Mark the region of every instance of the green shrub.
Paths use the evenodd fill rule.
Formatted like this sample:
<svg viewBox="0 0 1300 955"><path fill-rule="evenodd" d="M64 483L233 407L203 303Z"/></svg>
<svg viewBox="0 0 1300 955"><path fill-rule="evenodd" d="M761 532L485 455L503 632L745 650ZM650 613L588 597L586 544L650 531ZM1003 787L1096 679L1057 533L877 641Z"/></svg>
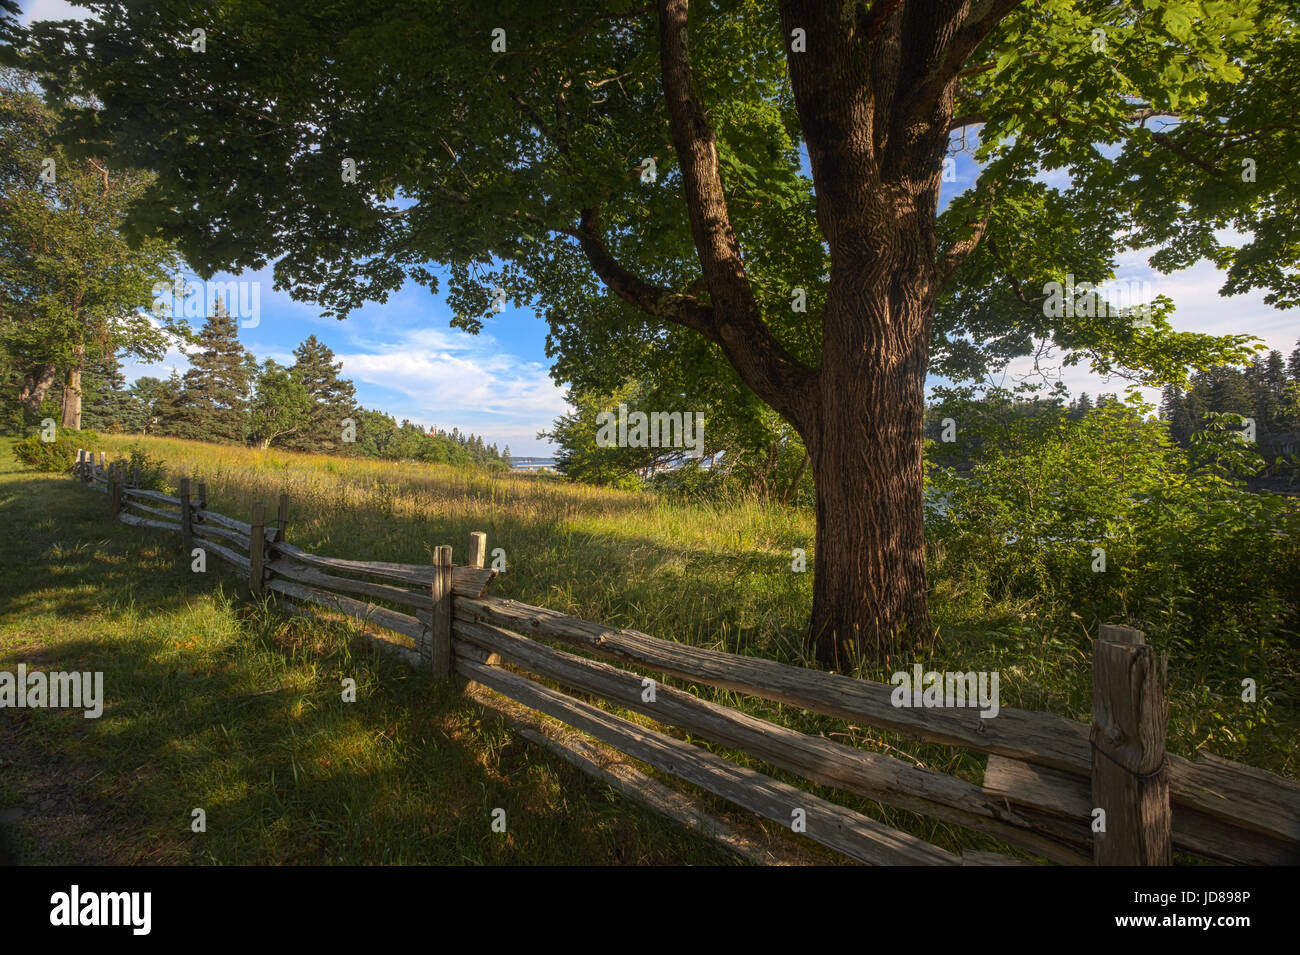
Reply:
<svg viewBox="0 0 1300 955"><path fill-rule="evenodd" d="M166 478L166 467L163 459L150 457L140 445L134 444L127 449L129 456L126 466L127 475L136 481L136 486L147 489L159 491L170 491Z"/></svg>
<svg viewBox="0 0 1300 955"><path fill-rule="evenodd" d="M53 441L45 441L40 433L30 435L14 445L14 453L18 460L28 467L41 471L58 473L70 471L75 464L76 454L79 449L93 450L99 446L99 436L95 431L58 428Z"/></svg>
<svg viewBox="0 0 1300 955"><path fill-rule="evenodd" d="M1164 423L1144 416L1141 407L1099 407L1080 419L1044 419L1031 436L983 448L967 478L941 467L931 474L931 492L947 500L947 511L933 516L927 526L939 564L931 567L932 576L947 576L955 591L980 593L989 605L1000 602L1021 606L1040 618L1126 621L1159 636L1165 644L1259 645L1261 641L1295 639L1300 622L1300 509L1295 499L1248 491L1237 478L1249 454L1229 421L1210 423L1187 451L1171 443Z"/></svg>

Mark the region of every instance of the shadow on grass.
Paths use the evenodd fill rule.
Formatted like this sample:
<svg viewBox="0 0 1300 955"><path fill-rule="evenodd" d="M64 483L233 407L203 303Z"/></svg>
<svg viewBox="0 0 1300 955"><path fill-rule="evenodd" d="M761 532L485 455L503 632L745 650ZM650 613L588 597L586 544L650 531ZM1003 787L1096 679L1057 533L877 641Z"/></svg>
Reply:
<svg viewBox="0 0 1300 955"><path fill-rule="evenodd" d="M0 726L6 757L15 770L0 787L0 811L7 811L7 855L20 862L417 863L567 863L732 861L697 837L631 806L556 759L517 738L450 687L432 688L409 669L362 651L345 628L278 614L226 596L243 588L219 566L201 577L177 566L178 539L110 522L107 499L65 479L0 473L0 527L14 543L0 558L0 666L103 672L107 702L101 719L89 720L72 710L5 710ZM493 810L505 810L506 832L492 831ZM192 831L194 809L205 810L206 832ZM356 681L356 702L343 701L344 679Z"/></svg>

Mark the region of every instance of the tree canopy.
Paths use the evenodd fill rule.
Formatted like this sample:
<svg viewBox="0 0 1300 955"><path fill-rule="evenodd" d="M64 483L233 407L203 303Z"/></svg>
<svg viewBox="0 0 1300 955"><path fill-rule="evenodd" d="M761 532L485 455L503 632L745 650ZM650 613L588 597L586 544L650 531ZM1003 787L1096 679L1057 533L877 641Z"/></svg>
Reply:
<svg viewBox="0 0 1300 955"><path fill-rule="evenodd" d="M177 261L170 243L154 236L132 246L118 230L128 209L148 185L147 174L113 164L104 153L89 152L76 159L59 144L59 114L43 102L31 75L10 68L0 72L0 346L16 374L17 399L33 412L62 372L66 374L64 425L76 427L80 416L80 373L86 366L128 354L156 360L162 357L168 341L165 330L142 313L157 283L166 282Z"/></svg>

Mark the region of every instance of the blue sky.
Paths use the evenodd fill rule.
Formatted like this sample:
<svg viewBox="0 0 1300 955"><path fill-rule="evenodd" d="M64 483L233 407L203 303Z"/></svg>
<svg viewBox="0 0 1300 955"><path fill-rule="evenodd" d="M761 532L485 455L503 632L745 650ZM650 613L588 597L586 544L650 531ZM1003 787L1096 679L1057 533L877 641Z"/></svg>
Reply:
<svg viewBox="0 0 1300 955"><path fill-rule="evenodd" d="M287 293L274 291L270 267L257 273L217 274L212 281L259 282L260 310L255 322L241 315L240 342L259 358L292 364L292 349L311 334L332 348L355 386L359 404L425 425L481 434L486 442L509 447L514 455L547 454L550 446L535 435L567 410L562 390L551 381L545 352L546 322L531 310L515 309L508 304L477 336L449 327L451 312L442 299L411 281L384 304L369 303L342 321L321 317L318 306L293 301ZM183 371L188 366L183 354L174 347L162 362L152 366L133 361L122 364L129 382L144 374L165 378L173 368Z"/></svg>
<svg viewBox="0 0 1300 955"><path fill-rule="evenodd" d="M240 340L260 359L270 358L288 364L294 347L311 333L332 348L343 365L343 374L355 383L359 403L420 424L481 434L486 442L509 446L515 455L549 454L550 446L535 436L567 410L562 389L551 381L545 351L546 323L535 311L511 306L489 320L480 334L472 335L449 326L451 312L444 300L412 282L382 304L369 303L342 322L321 317L317 306L292 301L286 293L274 291L269 267L262 272L214 276L214 281L260 282L260 314L255 327L241 327ZM1263 292L1223 299L1217 295L1223 275L1207 262L1165 277L1147 267L1145 253L1137 252L1121 257L1116 282L1148 282L1151 294L1166 294L1179 306L1173 320L1176 328L1220 334L1247 332L1289 355L1300 333L1300 318L1263 304ZM1060 370L1060 376L1073 393L1123 392L1126 381L1103 381L1082 367ZM32 0L23 4L24 20L82 16L86 12L59 0ZM123 363L128 381L147 374L162 377L188 366L182 353L174 348L160 364ZM969 155L957 158L957 182L945 184L944 201L971 185L976 169ZM1031 370L1031 359L1016 361L998 381L1008 384Z"/></svg>

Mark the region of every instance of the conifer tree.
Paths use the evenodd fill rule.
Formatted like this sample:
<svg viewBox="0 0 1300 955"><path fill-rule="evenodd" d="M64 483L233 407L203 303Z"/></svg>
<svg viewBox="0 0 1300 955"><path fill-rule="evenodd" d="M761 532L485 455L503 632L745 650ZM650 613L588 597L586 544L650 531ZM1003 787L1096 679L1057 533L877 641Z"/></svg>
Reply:
<svg viewBox="0 0 1300 955"><path fill-rule="evenodd" d="M119 359L112 354L88 362L82 383L83 401L83 426L94 430L111 433L138 432L143 430L144 420L140 407L128 390Z"/></svg>
<svg viewBox="0 0 1300 955"><path fill-rule="evenodd" d="M184 386L184 380L174 368L168 379L164 381L158 381L156 387L142 392L141 399L149 401L150 415L149 433L174 437L182 415Z"/></svg>
<svg viewBox="0 0 1300 955"><path fill-rule="evenodd" d="M198 350L188 356L192 366L185 374L177 414L168 431L174 436L196 440L241 443L246 439L248 424L248 367L245 361L246 351L237 339L237 323L218 297L213 314L209 317L199 337Z"/></svg>
<svg viewBox="0 0 1300 955"><path fill-rule="evenodd" d="M291 377L305 388L310 400L306 424L286 441L286 445L297 450L316 452L334 451L348 448L342 441L344 419L356 416L355 390L351 381L340 377L342 362L336 362L334 352L312 335L294 350L296 360L290 371Z"/></svg>

